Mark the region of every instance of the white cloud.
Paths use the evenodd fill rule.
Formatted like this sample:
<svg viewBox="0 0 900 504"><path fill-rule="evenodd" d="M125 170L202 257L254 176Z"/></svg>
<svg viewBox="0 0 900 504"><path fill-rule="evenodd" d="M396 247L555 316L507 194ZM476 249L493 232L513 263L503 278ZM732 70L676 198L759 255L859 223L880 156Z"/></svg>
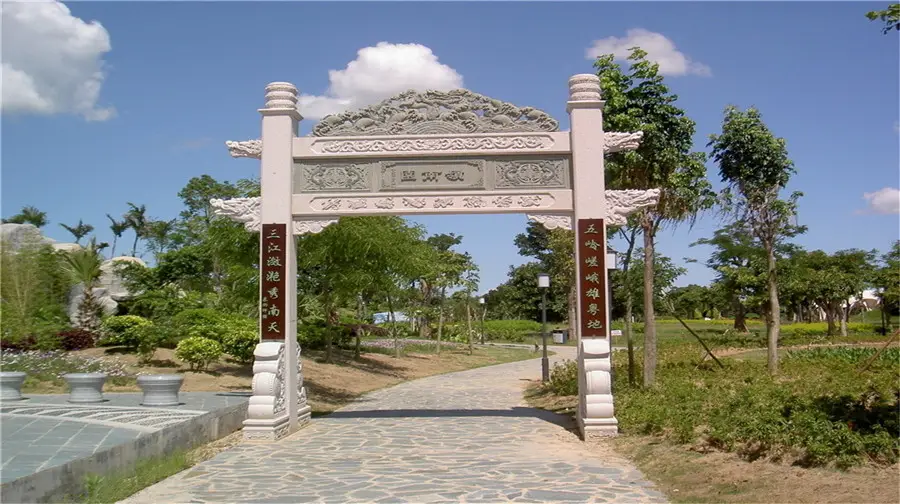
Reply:
<svg viewBox="0 0 900 504"><path fill-rule="evenodd" d="M690 74L701 76L711 76L712 72L708 65L694 61L677 49L673 41L661 34L640 28L627 30L625 38L609 37L594 41L592 46L586 50L586 58L592 60L603 54L613 54L617 60L625 60L630 53L630 49L637 46L647 52L647 59L658 64L660 74L668 76L682 76Z"/></svg>
<svg viewBox="0 0 900 504"><path fill-rule="evenodd" d="M115 115L115 109L98 107L97 103L104 77L102 57L111 49L109 33L98 21L87 22L74 16L64 4L54 1L30 1L26 2L3 2L2 9L3 50L2 59L2 112L45 115L70 113L82 115L85 119L103 121Z"/></svg>
<svg viewBox="0 0 900 504"><path fill-rule="evenodd" d="M867 213L884 214L900 214L900 189L888 187L886 187L871 193L864 193L863 197L868 203Z"/></svg>
<svg viewBox="0 0 900 504"><path fill-rule="evenodd" d="M348 63L344 70L329 70L330 85L325 95L301 95L298 106L303 117L319 120L326 115L373 104L409 89L420 91L429 90L450 90L463 87L463 78L456 70L440 62L429 47L418 44L394 44L386 42L380 42L373 47L366 47L358 51L356 59Z"/></svg>

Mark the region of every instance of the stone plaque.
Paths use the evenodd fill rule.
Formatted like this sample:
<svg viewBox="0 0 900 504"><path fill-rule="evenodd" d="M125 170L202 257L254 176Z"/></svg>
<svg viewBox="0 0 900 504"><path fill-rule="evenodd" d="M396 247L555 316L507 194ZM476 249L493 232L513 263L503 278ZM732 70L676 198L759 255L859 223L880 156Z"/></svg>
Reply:
<svg viewBox="0 0 900 504"><path fill-rule="evenodd" d="M286 307L285 303L286 275L286 247L288 234L287 225L283 224L262 224L261 239L261 263L260 267L261 301L260 323L262 340L284 340L286 332Z"/></svg>
<svg viewBox="0 0 900 504"><path fill-rule="evenodd" d="M605 225L603 219L579 219L577 223L577 245L579 252L579 263L577 267L578 280L580 283L581 301L581 337L605 337L607 333L607 299L605 239Z"/></svg>
<svg viewBox="0 0 900 504"><path fill-rule="evenodd" d="M380 190L393 191L426 190L485 189L484 174L484 160L478 159L465 160L461 159L449 159L447 160L409 160L381 161L381 167Z"/></svg>

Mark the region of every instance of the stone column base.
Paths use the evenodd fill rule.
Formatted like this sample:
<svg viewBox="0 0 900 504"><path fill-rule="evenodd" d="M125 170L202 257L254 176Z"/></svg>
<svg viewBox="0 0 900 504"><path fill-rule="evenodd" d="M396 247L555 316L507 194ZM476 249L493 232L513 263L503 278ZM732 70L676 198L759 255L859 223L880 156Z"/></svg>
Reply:
<svg viewBox="0 0 900 504"><path fill-rule="evenodd" d="M271 419L248 419L243 422L243 439L246 441L276 441L290 434L289 416L285 414L277 418Z"/></svg>
<svg viewBox="0 0 900 504"><path fill-rule="evenodd" d="M579 418L578 425L581 436L584 441L614 437L618 435L618 420L614 417L600 420L594 419L583 419Z"/></svg>

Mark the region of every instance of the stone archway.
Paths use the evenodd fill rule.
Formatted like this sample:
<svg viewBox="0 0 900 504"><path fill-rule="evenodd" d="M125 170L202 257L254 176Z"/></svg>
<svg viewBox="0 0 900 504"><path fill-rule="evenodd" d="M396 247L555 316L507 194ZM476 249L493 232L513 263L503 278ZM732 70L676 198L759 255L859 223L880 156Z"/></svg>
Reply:
<svg viewBox="0 0 900 504"><path fill-rule="evenodd" d="M569 78L570 131L558 131L558 121L538 109L513 105L466 90L406 92L372 106L323 118L307 137L298 137L298 91L291 83L275 82L266 87L261 140L226 142L232 157L261 159L261 197L211 201L216 213L244 223L248 230L261 233L260 343L255 352L253 391L244 432L247 439L279 439L309 420L296 335L296 281L296 252L289 234L316 233L346 215L381 215L521 213L549 228L576 229L579 397L578 422L582 435L617 433L611 385L606 256L606 225L622 225L630 212L656 204L660 191L606 191L604 184L604 154L638 147L642 133L603 132L600 80L590 73Z"/></svg>

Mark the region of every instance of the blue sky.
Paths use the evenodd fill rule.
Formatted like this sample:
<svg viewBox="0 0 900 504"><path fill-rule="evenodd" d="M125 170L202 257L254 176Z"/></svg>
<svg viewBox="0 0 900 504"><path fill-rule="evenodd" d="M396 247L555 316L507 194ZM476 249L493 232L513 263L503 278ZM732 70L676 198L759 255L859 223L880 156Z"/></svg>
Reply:
<svg viewBox="0 0 900 504"><path fill-rule="evenodd" d="M565 107L568 76L593 71L585 52L599 40L604 48L616 45L609 37L651 40L680 104L697 123L696 149L705 151L706 136L719 130L725 105L757 106L776 135L785 137L798 172L788 189L804 191L799 218L810 230L796 241L807 248L831 251L849 247L887 249L899 233L896 195L888 190L875 199L881 214L872 209L862 195L898 186L898 34L885 35L863 15L882 3L582 3L227 3L79 2L68 4L72 16L103 27L78 26L59 12L44 13L59 21L27 26L40 18L3 13L2 216L11 216L24 205L34 205L50 214L46 234L60 241L71 241L59 223L75 224L79 218L97 227L100 240L111 240L106 214L120 215L129 201L146 205L154 218L174 218L182 207L176 193L191 177L206 174L231 181L258 175L258 161L229 158L223 141L258 138L263 88L269 81L291 81L306 95L329 95L315 103L362 102L379 92L364 76L389 86L375 74L338 73L330 83L329 70L344 71L361 49L381 43L424 45L435 57L398 78L427 83L461 79L466 88L502 100L543 109L569 128ZM483 292L504 281L509 265L523 263L511 241L525 226L525 216L446 216L414 218L432 233L453 232L464 236L463 249L471 252L480 266ZM658 236L658 250L680 261L684 257L706 258L708 250L687 245L710 234L720 225L715 215L707 215L692 228L664 229ZM690 264L678 284L707 283L713 274L701 264ZM714 165L708 171L715 188L721 187ZM314 121L304 121L300 132L306 135Z"/></svg>

